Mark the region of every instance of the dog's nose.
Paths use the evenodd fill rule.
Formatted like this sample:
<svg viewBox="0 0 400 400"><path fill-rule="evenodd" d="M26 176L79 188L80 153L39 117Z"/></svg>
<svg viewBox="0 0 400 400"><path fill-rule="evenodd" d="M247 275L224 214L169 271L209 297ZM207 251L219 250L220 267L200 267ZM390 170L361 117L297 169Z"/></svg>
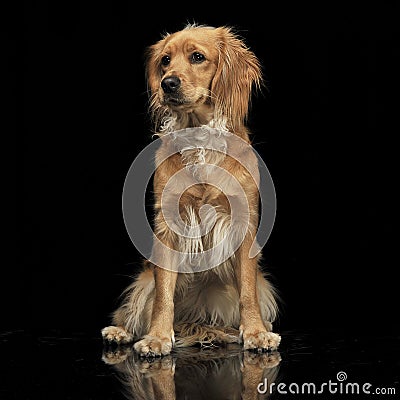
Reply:
<svg viewBox="0 0 400 400"><path fill-rule="evenodd" d="M179 88L181 84L181 83L180 79L176 76L171 76L162 80L161 85L161 86L165 93L172 93L176 92Z"/></svg>

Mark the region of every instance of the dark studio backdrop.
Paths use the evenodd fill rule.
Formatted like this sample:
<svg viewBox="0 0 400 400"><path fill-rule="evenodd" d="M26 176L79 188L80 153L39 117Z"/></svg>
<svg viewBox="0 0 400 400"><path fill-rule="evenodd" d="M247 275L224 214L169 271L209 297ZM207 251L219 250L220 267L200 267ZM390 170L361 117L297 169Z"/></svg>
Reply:
<svg viewBox="0 0 400 400"><path fill-rule="evenodd" d="M22 297L19 312L11 309L5 320L9 328L56 329L99 335L101 328L109 323L109 314L118 304L118 297L140 266L140 258L125 229L121 208L122 190L127 171L140 150L151 142L144 71L144 50L164 33L180 29L188 22L234 26L262 63L266 87L253 100L248 123L253 133L253 144L265 161L274 182L277 196L277 215L272 233L264 249L264 262L281 294L284 304L278 326L280 330L303 328L381 329L393 326L397 317L398 290L394 211L394 192L397 185L395 137L397 133L399 48L394 8L344 9L275 10L266 3L263 12L253 6L222 13L199 10L195 13L176 8L144 6L140 11L134 3L106 2L65 4L26 2L24 11L23 86L23 128L18 141L18 162L22 204L19 210L17 272L20 276L19 287L29 300Z"/></svg>

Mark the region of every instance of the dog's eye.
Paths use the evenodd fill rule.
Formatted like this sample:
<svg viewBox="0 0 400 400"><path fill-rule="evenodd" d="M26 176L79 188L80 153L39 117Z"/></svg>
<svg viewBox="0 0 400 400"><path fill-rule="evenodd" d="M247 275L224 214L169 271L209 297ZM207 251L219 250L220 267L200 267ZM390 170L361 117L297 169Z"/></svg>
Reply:
<svg viewBox="0 0 400 400"><path fill-rule="evenodd" d="M169 64L171 60L171 58L167 55L166 55L162 57L161 61L162 65L166 66L169 65Z"/></svg>
<svg viewBox="0 0 400 400"><path fill-rule="evenodd" d="M198 52L194 52L191 56L191 62L194 63L200 63L204 61L205 60L205 56L202 54Z"/></svg>

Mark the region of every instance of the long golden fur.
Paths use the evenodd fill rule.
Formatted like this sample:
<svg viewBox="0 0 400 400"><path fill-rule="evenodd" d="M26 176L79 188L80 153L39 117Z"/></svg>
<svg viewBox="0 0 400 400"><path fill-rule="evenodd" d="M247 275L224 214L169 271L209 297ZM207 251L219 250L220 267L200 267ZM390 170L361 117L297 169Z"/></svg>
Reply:
<svg viewBox="0 0 400 400"><path fill-rule="evenodd" d="M254 175L236 160L228 155L202 148L200 152L207 163L216 165L237 179L244 191L249 207L249 222L245 226L239 221L237 231L243 233L240 246L231 257L214 268L197 273L181 273L174 269L174 260L154 243L153 251L164 265L145 261L143 270L126 290L123 304L113 313L113 325L102 329L103 339L120 343L135 342L134 349L142 356L169 354L174 346L188 346L198 343L221 342L239 342L248 350L275 350L280 342L280 336L272 331L272 324L277 314L276 292L259 266L260 256L249 258L249 252L259 221L259 194ZM146 68L150 96L150 110L156 133L162 137L185 128L206 127L228 131L250 144L249 131L245 124L252 92L261 86L262 76L259 60L231 28L188 25L181 31L167 35L148 49ZM161 146L156 155L156 169L154 180L155 235L164 245L193 257L214 246L226 233L231 217L227 195L213 185L202 183L189 186L179 198L179 214L190 227L200 222L200 208L206 204L213 206L217 213L213 230L199 239L183 239L170 228L162 211L161 197L168 181L177 171L190 171L199 156L199 149L178 152L164 160L165 149ZM246 150L244 155L253 169L257 171L257 159L251 151Z"/></svg>

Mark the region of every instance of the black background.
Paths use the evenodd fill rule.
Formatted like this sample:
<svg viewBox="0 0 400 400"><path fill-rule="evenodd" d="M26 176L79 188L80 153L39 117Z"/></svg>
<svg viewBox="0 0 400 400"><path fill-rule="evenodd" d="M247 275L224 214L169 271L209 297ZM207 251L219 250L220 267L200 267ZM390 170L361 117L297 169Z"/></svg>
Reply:
<svg viewBox="0 0 400 400"><path fill-rule="evenodd" d="M395 9L385 5L353 8L325 4L325 9L286 6L278 10L266 3L263 10L249 3L212 12L206 4L197 4L195 13L177 4L142 4L100 1L95 3L25 2L24 17L22 132L18 134L17 158L19 195L17 228L18 251L15 270L19 275L19 295L14 297L3 320L9 328L54 329L91 332L96 335L109 321L108 315L118 305L118 297L140 265L140 258L126 232L121 211L121 194L126 173L139 151L151 142L143 51L164 33L181 29L187 22L234 26L261 61L266 85L262 92L254 97L248 123L252 131L255 148L263 157L273 179L277 195L277 217L271 236L264 249L264 261L284 301L277 330L316 327L352 329L383 329L393 324L397 317L398 291L394 192L398 183L397 171L398 99L399 44Z"/></svg>

